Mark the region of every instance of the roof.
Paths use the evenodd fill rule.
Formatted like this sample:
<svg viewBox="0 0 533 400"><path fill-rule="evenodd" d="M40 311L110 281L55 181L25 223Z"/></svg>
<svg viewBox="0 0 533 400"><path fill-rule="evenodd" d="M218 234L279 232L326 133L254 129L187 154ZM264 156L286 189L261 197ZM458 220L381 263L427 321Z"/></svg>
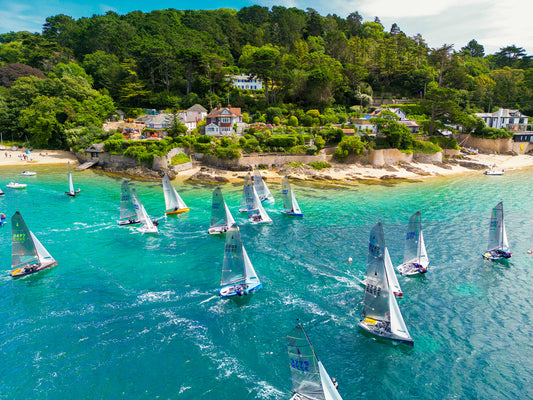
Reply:
<svg viewBox="0 0 533 400"><path fill-rule="evenodd" d="M93 144L86 149L85 152L94 153L103 153L104 143L95 143L97 144Z"/></svg>
<svg viewBox="0 0 533 400"><path fill-rule="evenodd" d="M418 127L421 125L418 125L415 121L409 120L400 120L396 122L398 122L405 125L409 127Z"/></svg>
<svg viewBox="0 0 533 400"><path fill-rule="evenodd" d="M187 109L187 111L194 111L202 113L207 113L207 109L205 109L202 105L198 104L196 104Z"/></svg>
<svg viewBox="0 0 533 400"><path fill-rule="evenodd" d="M504 118L517 117L528 118L528 116L521 114L519 110L507 109L501 108L496 111L492 113L475 113L475 115L481 118L488 118L492 117L495 118L500 117Z"/></svg>
<svg viewBox="0 0 533 400"><path fill-rule="evenodd" d="M241 116L241 108L237 108L229 106L227 107L218 107L214 109L212 109L210 113L207 116L207 118L213 118L217 117L221 115L239 117L237 116Z"/></svg>

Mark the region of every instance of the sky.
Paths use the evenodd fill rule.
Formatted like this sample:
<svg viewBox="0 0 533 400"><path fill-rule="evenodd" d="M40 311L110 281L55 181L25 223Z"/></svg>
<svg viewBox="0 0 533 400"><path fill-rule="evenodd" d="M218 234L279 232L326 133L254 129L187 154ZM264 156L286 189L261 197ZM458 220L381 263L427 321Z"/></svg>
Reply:
<svg viewBox="0 0 533 400"><path fill-rule="evenodd" d="M302 9L313 8L322 15L335 14L344 18L352 12L357 11L363 17L363 21L373 21L376 15L380 20L388 32L395 22L408 37L420 33L431 48L438 48L445 44L454 45L454 49L459 50L473 39L485 47L485 54L492 54L507 46L513 45L524 48L528 55L533 55L533 31L530 20L533 13L533 1L529 0L342 0L248 0L205 0L201 3L179 0L159 0L153 1L125 0L0 0L0 33L25 30L40 33L47 17L60 14L64 14L76 19L112 11L122 15L137 10L147 12L157 9L173 8L178 9L205 9L228 8L238 9L256 4L268 7L275 5Z"/></svg>

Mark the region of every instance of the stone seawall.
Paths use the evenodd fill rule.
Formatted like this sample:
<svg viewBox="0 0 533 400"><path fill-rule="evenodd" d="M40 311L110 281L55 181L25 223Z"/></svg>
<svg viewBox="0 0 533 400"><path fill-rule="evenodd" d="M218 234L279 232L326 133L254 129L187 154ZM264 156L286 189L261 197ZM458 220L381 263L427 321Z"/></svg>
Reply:
<svg viewBox="0 0 533 400"><path fill-rule="evenodd" d="M424 153L404 153L396 149L381 149L379 150L373 150L367 154L349 159L349 162L357 162L365 164L370 164L374 166L395 165L401 163L410 163L414 161L422 163L427 163L442 162L442 152L430 154Z"/></svg>
<svg viewBox="0 0 533 400"><path fill-rule="evenodd" d="M284 153L268 153L263 155L247 156L243 156L236 160L224 160L211 156L203 156L201 159L203 164L214 167L227 169L240 170L247 170L262 165L270 168L275 167L279 167L293 162L297 163L326 162L326 154L312 155L288 155Z"/></svg>

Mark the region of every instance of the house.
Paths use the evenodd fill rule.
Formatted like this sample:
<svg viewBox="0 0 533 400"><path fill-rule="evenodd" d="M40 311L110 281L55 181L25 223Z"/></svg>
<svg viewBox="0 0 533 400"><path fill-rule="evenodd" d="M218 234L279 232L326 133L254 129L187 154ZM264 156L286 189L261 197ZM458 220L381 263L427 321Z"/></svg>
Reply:
<svg viewBox="0 0 533 400"><path fill-rule="evenodd" d="M409 120L405 119L407 120L401 120L397 121L397 122L406 126L407 126L412 134L418 134L419 132L420 125L418 125L415 121Z"/></svg>
<svg viewBox="0 0 533 400"><path fill-rule="evenodd" d="M263 84L261 80L256 77L249 75L231 75L230 78L232 82L232 86L242 89L255 90L259 90L263 89Z"/></svg>
<svg viewBox="0 0 533 400"><path fill-rule="evenodd" d="M408 119L405 113L399 108L378 108L371 113L367 115L370 118L379 118L380 114L385 110L393 113L399 118L399 121L403 121Z"/></svg>
<svg viewBox="0 0 533 400"><path fill-rule="evenodd" d="M152 129L160 130L169 128L172 126L174 117L173 114L167 113L161 113L161 114L150 116L146 116L149 117L145 119L145 127Z"/></svg>
<svg viewBox="0 0 533 400"><path fill-rule="evenodd" d="M352 124L354 125L354 129L360 132L366 132L377 133L377 126L369 121L368 119L364 118L358 118L352 120Z"/></svg>
<svg viewBox="0 0 533 400"><path fill-rule="evenodd" d="M104 154L104 143L95 143L97 144L93 144L90 146L85 150L86 156L87 161L92 160L99 160L100 158L100 154Z"/></svg>
<svg viewBox="0 0 533 400"><path fill-rule="evenodd" d="M501 108L493 113L475 113L476 116L482 119L487 127L495 128L500 129L506 129L514 131L526 131L529 117L522 114L517 110L505 109Z"/></svg>
<svg viewBox="0 0 533 400"><path fill-rule="evenodd" d="M204 107L199 104L195 104L195 105L186 110L180 111L178 114L179 121L186 126L188 131L191 131L197 127L198 123L204 119L207 115L207 111Z"/></svg>
<svg viewBox="0 0 533 400"><path fill-rule="evenodd" d="M230 105L223 107L219 105L217 108L211 110L211 111L206 117L205 134L214 136L223 135L230 135L237 133L234 129L234 125L236 124L239 132L243 128L241 108L235 108Z"/></svg>

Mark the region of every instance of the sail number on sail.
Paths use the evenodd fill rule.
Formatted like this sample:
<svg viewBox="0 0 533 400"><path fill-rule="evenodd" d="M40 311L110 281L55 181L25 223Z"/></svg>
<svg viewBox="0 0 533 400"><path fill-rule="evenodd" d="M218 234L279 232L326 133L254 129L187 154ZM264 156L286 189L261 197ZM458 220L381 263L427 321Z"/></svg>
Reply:
<svg viewBox="0 0 533 400"><path fill-rule="evenodd" d="M370 254L371 254L375 257L380 257L381 255L381 251L380 246L375 245L371 243L369 245L369 250Z"/></svg>
<svg viewBox="0 0 533 400"><path fill-rule="evenodd" d="M17 234L13 234L13 236L12 240L15 242L24 242L26 239L26 234L24 233L19 233Z"/></svg>
<svg viewBox="0 0 533 400"><path fill-rule="evenodd" d="M381 292L381 287L376 286L376 285L369 284L367 285L366 286L366 291L376 296L378 298Z"/></svg>
<svg viewBox="0 0 533 400"><path fill-rule="evenodd" d="M407 232L406 236L406 240L412 239L416 238L417 234L416 236L417 232L415 231L409 231L411 232Z"/></svg>
<svg viewBox="0 0 533 400"><path fill-rule="evenodd" d="M226 244L225 249L226 252L236 252L237 248L237 246L233 244Z"/></svg>
<svg viewBox="0 0 533 400"><path fill-rule="evenodd" d="M291 368L294 368L303 372L309 372L309 363L308 361L296 360L291 358L290 360L291 362Z"/></svg>

